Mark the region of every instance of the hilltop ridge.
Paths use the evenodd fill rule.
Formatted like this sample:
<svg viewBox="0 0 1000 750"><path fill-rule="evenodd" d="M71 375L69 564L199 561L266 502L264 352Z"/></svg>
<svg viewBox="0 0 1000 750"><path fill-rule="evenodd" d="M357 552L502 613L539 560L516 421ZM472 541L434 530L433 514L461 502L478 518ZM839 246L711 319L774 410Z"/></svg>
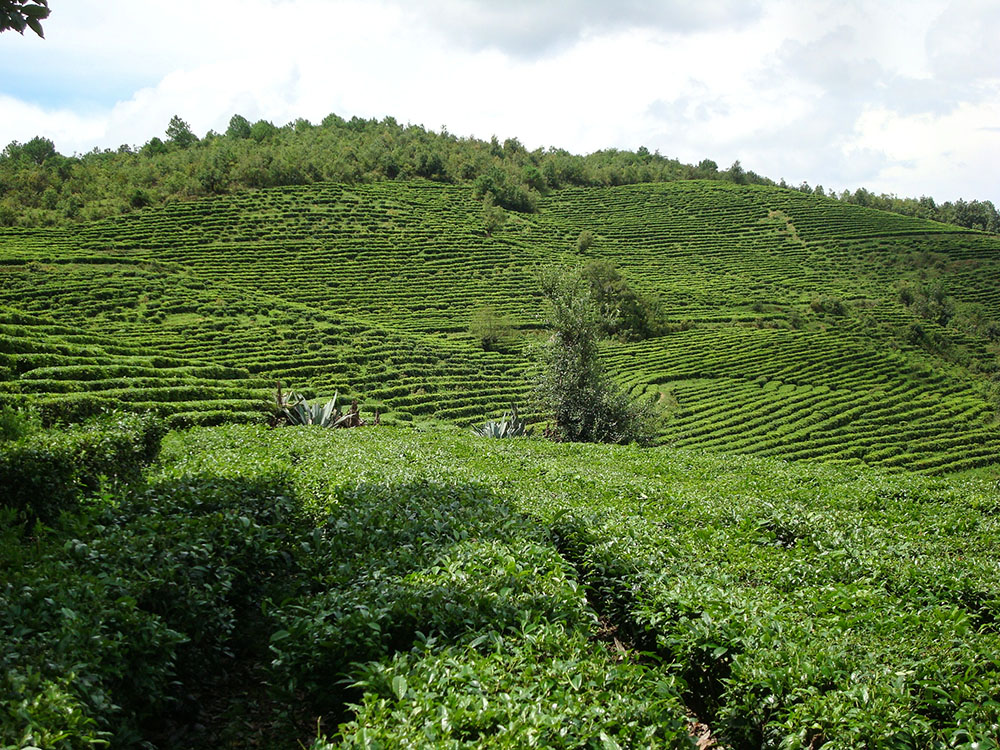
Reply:
<svg viewBox="0 0 1000 750"><path fill-rule="evenodd" d="M424 180L475 187L476 195L508 209L532 213L547 192L567 187L603 187L705 178L734 184L785 185L745 168L738 160L723 170L710 158L691 165L639 146L635 151L607 148L582 156L557 147L528 149L516 138L482 140L400 123L390 116L380 120L355 117L348 120L331 113L318 126L300 118L280 128L265 119L251 124L244 116L234 114L224 135L210 131L200 139L178 115L172 118L166 130L167 140L155 136L140 148L127 145L68 157L58 153L52 141L39 135L25 143L11 142L0 154L0 226L49 226L114 216L179 200L238 193L249 189L333 182L359 184L390 180ZM1000 214L991 201L960 200L938 204L932 197L904 198L859 189L828 194L843 202L1000 233ZM827 196L823 186L804 183L792 188L805 194Z"/></svg>

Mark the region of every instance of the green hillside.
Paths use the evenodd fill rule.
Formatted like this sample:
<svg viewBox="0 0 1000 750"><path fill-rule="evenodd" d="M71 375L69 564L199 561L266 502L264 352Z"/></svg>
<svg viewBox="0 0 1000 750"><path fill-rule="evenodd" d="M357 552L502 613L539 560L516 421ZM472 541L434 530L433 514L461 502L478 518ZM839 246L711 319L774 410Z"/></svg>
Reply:
<svg viewBox="0 0 1000 750"><path fill-rule="evenodd" d="M995 381L1000 294L1000 237L861 207L782 188L702 181L561 189L540 198L537 214L507 213L505 226L489 235L472 187L410 181L273 188L152 208L113 219L62 227L0 229L0 395L5 403L34 402L50 417L90 414L106 405L157 411L175 426L267 419L275 381L318 395L349 394L391 421L445 421L465 425L502 411L511 401L529 405L544 317L535 269L611 258L637 290L659 298L671 332L640 342L609 341L605 353L615 376L634 393L654 396L667 416L661 442L686 447L937 472L996 466L1000 445ZM486 352L467 330L473 312L488 304L513 321L520 338L501 352ZM927 310L928 289L938 290L949 314ZM576 240L586 229L596 241L581 253ZM908 306L900 288L917 291Z"/></svg>

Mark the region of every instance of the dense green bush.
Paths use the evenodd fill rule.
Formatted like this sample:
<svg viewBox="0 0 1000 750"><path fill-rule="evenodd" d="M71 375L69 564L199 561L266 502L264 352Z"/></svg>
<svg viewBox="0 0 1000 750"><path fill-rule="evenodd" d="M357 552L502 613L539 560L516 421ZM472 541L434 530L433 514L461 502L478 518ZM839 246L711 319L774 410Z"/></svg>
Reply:
<svg viewBox="0 0 1000 750"><path fill-rule="evenodd" d="M354 662L380 658L411 647L416 641L437 636L462 639L486 630L500 632L519 626L525 618L569 625L589 622L582 596L566 567L537 526L480 488L419 483L386 487L361 486L341 495L334 513L321 524L312 543L320 570L315 590L282 606L273 616L282 627L271 636L276 684L284 686L289 695L303 691L320 704L340 697L329 693L328 686L342 679Z"/></svg>
<svg viewBox="0 0 1000 750"><path fill-rule="evenodd" d="M494 167L478 177L474 183L474 194L479 199L487 199L494 205L514 211L525 213L531 213L537 211L537 193L526 185L521 183L518 178L499 167Z"/></svg>
<svg viewBox="0 0 1000 750"><path fill-rule="evenodd" d="M842 300L836 297L828 295L823 295L813 298L810 304L810 308L817 313L826 314L840 317L848 314L848 308Z"/></svg>
<svg viewBox="0 0 1000 750"><path fill-rule="evenodd" d="M494 305L487 304L475 308L471 315L468 331L473 338L477 340L485 351L506 350L512 347L515 337L515 330L510 320L498 311Z"/></svg>
<svg viewBox="0 0 1000 750"><path fill-rule="evenodd" d="M591 299L596 307L600 326L604 335L619 337L625 340L639 340L662 334L665 330L658 302L637 292L625 279L613 261L605 260L594 260L583 266L580 271L581 278L589 285Z"/></svg>
<svg viewBox="0 0 1000 750"><path fill-rule="evenodd" d="M242 481L201 476L157 483L140 494L76 519L64 517L64 526L32 554L6 547L0 565L7 575L0 591L0 607L13 616L0 624L0 672L9 675L0 692L0 712L6 711L10 721L0 722L0 738L5 746L28 734L36 743L65 734L65 741L52 740L43 747L84 747L88 736L111 736L116 747L127 747L156 735L175 712L189 710L188 704L205 685L206 670L217 669L238 650L253 649L254 639L245 639L260 620L263 601L294 593L300 539L307 537L305 521L286 485L264 478ZM53 709L60 703L76 708L73 713ZM40 700L29 701L33 690L39 691Z"/></svg>
<svg viewBox="0 0 1000 750"><path fill-rule="evenodd" d="M919 316L940 326L946 326L954 316L956 304L954 299L949 295L946 286L941 280L925 283L901 283L898 288L898 297L901 302Z"/></svg>
<svg viewBox="0 0 1000 750"><path fill-rule="evenodd" d="M0 443L15 440L22 438L37 428L36 421L36 416L33 412L29 412L4 405L0 407Z"/></svg>
<svg viewBox="0 0 1000 750"><path fill-rule="evenodd" d="M60 429L41 429L25 432L15 439L0 442L0 483L5 489L2 504L38 518L52 518L60 511L72 507L87 493L95 491L103 481L128 482L137 478L145 464L155 458L164 429L161 422L148 416L112 414L88 423Z"/></svg>
<svg viewBox="0 0 1000 750"><path fill-rule="evenodd" d="M560 627L527 623L517 632L506 635L491 633L463 646L426 647L363 667L356 685L365 691L355 719L343 727L339 743L317 740L312 750L373 747L522 748L528 746L552 748L692 748L692 742L678 695L679 681L631 662L620 662L578 631L568 635Z"/></svg>

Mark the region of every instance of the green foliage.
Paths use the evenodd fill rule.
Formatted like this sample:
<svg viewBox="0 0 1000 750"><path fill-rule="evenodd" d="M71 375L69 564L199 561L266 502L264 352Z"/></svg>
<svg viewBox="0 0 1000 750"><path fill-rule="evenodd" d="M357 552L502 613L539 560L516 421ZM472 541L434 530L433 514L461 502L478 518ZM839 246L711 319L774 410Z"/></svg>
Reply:
<svg viewBox="0 0 1000 750"><path fill-rule="evenodd" d="M590 261L581 268L580 274L590 288L590 295L597 309L603 334L607 336L617 336L627 340L639 340L662 334L664 330L659 303L638 293L625 279L614 262L602 259Z"/></svg>
<svg viewBox="0 0 1000 750"><path fill-rule="evenodd" d="M342 698L328 689L352 671L352 664L385 657L440 638L466 643L485 633L515 632L526 624L554 623L566 628L586 627L590 620L582 595L561 559L545 541L538 528L480 487L419 482L385 486L363 485L339 492L338 502L311 544L318 550L317 563L324 572L313 590L297 599L289 599L273 614L280 627L270 638L276 684L286 696L303 695L328 711Z"/></svg>
<svg viewBox="0 0 1000 750"><path fill-rule="evenodd" d="M874 194L864 188L860 188L851 193L845 189L840 195L830 194L846 203L888 211L908 216L923 218L996 234L1000 231L1000 213L991 201L967 200L960 199L954 202L936 203L933 198L925 196L919 198L903 198L889 194Z"/></svg>
<svg viewBox="0 0 1000 750"><path fill-rule="evenodd" d="M817 313L830 315L838 317L842 317L848 314L848 308L842 300L836 297L828 295L814 297L810 303L810 308Z"/></svg>
<svg viewBox="0 0 1000 750"><path fill-rule="evenodd" d="M278 129L270 121L260 120L252 124L248 133L250 139L258 143L266 141L272 138L278 133ZM282 184L280 181L274 184Z"/></svg>
<svg viewBox="0 0 1000 750"><path fill-rule="evenodd" d="M226 132L227 137L235 139L245 139L250 138L252 133L251 124L246 118L238 114L234 114L230 120Z"/></svg>
<svg viewBox="0 0 1000 750"><path fill-rule="evenodd" d="M205 676L231 662L234 651L254 652L249 642L265 600L291 592L298 539L307 537L287 488L260 477L237 482L212 476L187 477L181 480L161 482L138 496L116 498L113 504L95 506L92 516L63 517L64 527L21 548L19 561L13 556L19 545L9 545L0 556L6 583L0 590L0 606L14 617L0 623L0 672L6 676L0 685L0 725L0 739L5 747L29 736L46 747L80 748L110 739L116 747L136 746L164 733L174 716L192 710L188 702L213 698L192 693L209 689Z"/></svg>
<svg viewBox="0 0 1000 750"><path fill-rule="evenodd" d="M222 462L296 459L298 481L333 511L326 537L337 542L347 593L334 594L333 576L312 606L298 600L273 647L295 656L295 688L314 683L327 701L345 698L359 708L335 742L363 742L366 735L400 746L424 729L475 748L494 738L473 716L506 717L519 727L579 726L584 743L594 699L606 702L612 715L648 717L609 725L640 733L651 725L675 726L665 713L654 723L645 712L661 680L667 705L676 692L710 724L721 741L741 746L808 746L814 739L860 749L907 738L916 745L993 739L1000 709L995 700L997 638L989 624L996 613L992 515L996 507L993 484L943 481L676 450L473 440L470 436L389 431L346 441L331 433L300 433L290 446L240 427L191 435L172 448L173 460ZM601 616L601 628L615 626L614 637L650 654L645 671L607 658L593 643L579 640L570 587L560 583L559 563L537 534L545 532ZM505 618L483 602L508 588L497 605L526 595L549 605L520 607L540 620L537 626L501 626ZM361 654L384 655L346 671L356 690L338 698L328 689L345 657L344 639ZM309 475L348 458L369 482L354 495L355 485ZM432 621L436 636L420 638L406 612L423 612L425 595L434 601ZM469 477L504 494L511 502L462 484ZM503 703L502 694L524 689L533 699ZM553 627L550 620L559 611L573 626ZM441 477L446 483L421 487L419 477ZM464 598L478 580L484 599ZM628 687L642 673L642 687ZM393 610L397 597L409 603Z"/></svg>
<svg viewBox="0 0 1000 750"><path fill-rule="evenodd" d="M514 328L510 320L499 312L493 305L483 305L473 310L468 330L471 336L478 341L485 351L501 351L509 349L514 342L515 334Z"/></svg>
<svg viewBox="0 0 1000 750"><path fill-rule="evenodd" d="M399 655L387 663L367 664L355 685L365 691L356 717L342 728L338 744L321 739L313 746L314 750L331 750L335 747L408 746L522 748L528 743L543 747L636 747L691 748L692 744L673 681L650 673L638 664L618 662L588 640L551 627L525 627L523 632L508 636L490 635L469 646L430 647Z"/></svg>
<svg viewBox="0 0 1000 750"><path fill-rule="evenodd" d="M215 746L220 732L246 732L246 720L281 747L306 739L295 731L324 717L314 748L338 746L568 747L690 747L688 711L708 722L720 743L744 747L807 747L821 742L854 748L899 744L928 747L996 742L998 618L994 483L943 480L682 450L481 440L459 433L290 431L228 426L170 434L141 492L97 498L85 515L66 515L50 529L0 523L0 609L13 615L0 620L0 744L67 747L163 745L182 727L185 746ZM260 698L227 687L225 674L253 674ZM328 468L351 465L351 475Z"/></svg>
<svg viewBox="0 0 1000 750"><path fill-rule="evenodd" d="M492 167L476 179L473 186L475 196L479 199L488 200L491 204L514 211L525 213L531 213L537 211L537 195L534 190L500 167Z"/></svg>
<svg viewBox="0 0 1000 750"><path fill-rule="evenodd" d="M126 482L135 480L145 464L155 458L164 429L163 424L153 418L126 414L112 414L89 423L60 430L28 430L19 425L20 434L0 444L0 481L6 489L2 504L33 517L51 519L62 510L74 507L82 497L97 490L104 481Z"/></svg>
<svg viewBox="0 0 1000 750"><path fill-rule="evenodd" d="M262 187L334 181L354 183L419 178L449 183L479 184L481 197L497 198L496 205L530 212L548 188L569 185L599 185L678 180L693 175L691 168L659 155L606 151L583 157L556 150L530 152L510 141L508 149L472 139L460 139L446 132L436 133L417 126L402 127L390 117L382 121L327 116L319 128L301 120L279 127L265 120L250 124L244 116L234 114L224 137L197 139L179 116L166 141L154 136L135 153L130 147L46 160L44 170L26 170L20 160L0 158L0 184L5 185L5 198L0 203L0 225L43 225L106 217L143 207L130 201L139 189L148 197L143 206ZM56 206L46 208L41 198L48 185L55 190ZM218 171L220 162L226 164L225 179L191 179ZM497 230L495 211L485 223L487 231ZM178 148L171 148L174 134L179 137Z"/></svg>
<svg viewBox="0 0 1000 750"><path fill-rule="evenodd" d="M0 680L0 740L5 748L51 748L55 750L73 750L106 746L110 732L97 729L97 723L77 693L76 685L77 675L72 672L53 679L47 679L30 667L23 670L6 672Z"/></svg>
<svg viewBox="0 0 1000 750"><path fill-rule="evenodd" d="M186 149L198 142L197 136L192 132L188 123L181 119L178 115L174 115L171 119L166 130L166 134L171 143L182 149Z"/></svg>
<svg viewBox="0 0 1000 750"><path fill-rule="evenodd" d="M54 159L60 160L63 158L56 153L54 144L49 138L36 137L23 144L13 140L3 151L3 157L13 163L20 164L21 166L30 165L42 166L48 161Z"/></svg>
<svg viewBox="0 0 1000 750"><path fill-rule="evenodd" d="M47 0L0 0L0 32L11 29L15 30L23 35L25 29L29 28L40 37L44 38L43 29L40 22L48 18L50 13Z"/></svg>
<svg viewBox="0 0 1000 750"><path fill-rule="evenodd" d="M945 283L939 280L934 282L924 283L903 283L899 285L898 295L901 302L919 316L940 326L948 325L955 313L955 301L948 293Z"/></svg>
<svg viewBox="0 0 1000 750"><path fill-rule="evenodd" d="M499 206L534 213L539 199L553 189L577 186L601 187L704 179L751 185L775 185L773 181L743 168L738 162L722 172L711 159L689 166L641 148L634 152L607 149L579 157L561 149L527 151L516 139L492 143L429 131L417 126L402 127L394 118L346 120L332 113L317 127L300 118L281 127L262 120L251 125L245 117L234 114L224 137L197 139L179 116L172 119L168 139L181 147L173 148L154 136L136 153L127 147L47 160L45 170L25 170L16 161L0 158L0 183L5 187L5 200L0 202L0 226L39 226L112 216L141 207L128 203L136 188L148 192L152 205L267 186L306 184L329 180L352 183L418 178L450 183L474 183L479 197L491 196ZM997 233L1000 215L989 200L937 204L931 198L907 199L875 194L862 190L837 196L841 201ZM229 179L189 182L178 175L202 175L228 150ZM30 13L49 13L43 1L8 0L8 22L18 17L24 30L24 8L38 8ZM55 190L56 206L46 206L41 197L49 184ZM0 3L0 29L5 15Z"/></svg>
<svg viewBox="0 0 1000 750"><path fill-rule="evenodd" d="M589 230L583 230L578 237L577 242L577 248L578 252L584 253L592 247L594 240L594 234Z"/></svg>
<svg viewBox="0 0 1000 750"><path fill-rule="evenodd" d="M37 428L36 419L34 414L8 406L0 406L0 443L21 439Z"/></svg>
<svg viewBox="0 0 1000 750"><path fill-rule="evenodd" d="M506 213L501 207L494 204L491 196L486 196L483 202L482 217L484 231L487 236L491 236L496 232L500 231L506 225L507 219Z"/></svg>
<svg viewBox="0 0 1000 750"><path fill-rule="evenodd" d="M545 370L538 383L538 398L542 408L552 415L556 438L573 442L638 443L649 444L654 440L657 430L656 417L650 405L633 403L608 377L601 362L598 343L604 319L589 280L581 273L548 274L541 280L549 305L549 321L553 333L545 349Z"/></svg>

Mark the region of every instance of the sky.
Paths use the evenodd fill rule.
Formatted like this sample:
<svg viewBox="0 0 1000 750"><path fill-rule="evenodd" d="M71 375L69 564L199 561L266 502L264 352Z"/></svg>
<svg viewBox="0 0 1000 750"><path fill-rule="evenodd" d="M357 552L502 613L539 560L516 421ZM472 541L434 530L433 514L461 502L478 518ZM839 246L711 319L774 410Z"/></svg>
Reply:
<svg viewBox="0 0 1000 750"><path fill-rule="evenodd" d="M180 115L197 134L225 130L233 113L282 125L301 117L318 124L327 114L394 119L461 136L517 138L530 149L556 147L582 154L605 148L646 148L691 164L709 157L724 169L738 159L744 168L795 185L805 182L836 190L863 188L907 197L1000 201L1000 1L992 0L398 0L51 0L45 40L11 31L0 34L0 145L46 135L64 155L142 143L163 134L172 115Z"/></svg>

